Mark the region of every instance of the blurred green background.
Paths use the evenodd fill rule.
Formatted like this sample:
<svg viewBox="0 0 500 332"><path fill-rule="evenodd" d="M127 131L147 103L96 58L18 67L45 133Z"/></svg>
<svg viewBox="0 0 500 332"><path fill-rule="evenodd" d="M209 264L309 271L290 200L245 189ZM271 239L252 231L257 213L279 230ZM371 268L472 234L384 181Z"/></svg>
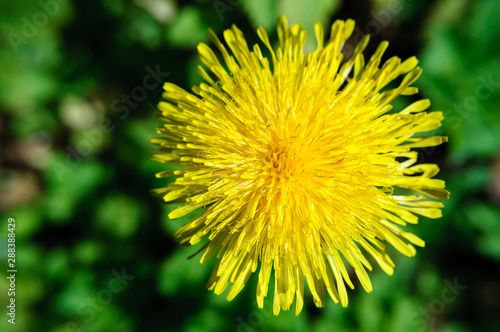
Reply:
<svg viewBox="0 0 500 332"><path fill-rule="evenodd" d="M499 331L500 327L500 9L499 0L371 0L314 0L200 0L6 1L0 1L0 211L1 259L0 282L0 331L49 331L53 332L90 331L326 331ZM258 40L255 30L261 24L276 42L276 17L284 12L291 23L303 22L314 47L313 24L318 21L329 26L336 19L355 18L358 27L352 41L369 32L373 37L367 55L384 39L391 43L385 58L394 55L406 58L416 54L425 72L417 82L421 98L431 98L433 110L445 112L443 130L451 141L442 147L421 150L421 161L439 163L451 197L440 220L421 219L419 226L406 227L427 242L412 260L390 249L396 265L394 277L387 276L377 266L371 274L374 291L368 295L358 286L350 294L348 309L328 301L324 309L316 309L309 294L303 312L296 318L293 310L272 317L272 294L261 311L255 301L256 276L252 277L244 290L232 303L204 289L215 260L203 265L186 258L198 249L178 247L172 239L173 232L189 218L169 222L167 215L173 208L150 196L149 189L165 185L153 175L164 168L148 159L153 147L148 141L160 123L153 117L162 90L157 81L169 80L187 89L198 82L196 44L207 41L207 28L211 27L219 36L235 22L252 44ZM7 323L7 217L16 219L16 326ZM416 98L401 97L394 104L399 110Z"/></svg>

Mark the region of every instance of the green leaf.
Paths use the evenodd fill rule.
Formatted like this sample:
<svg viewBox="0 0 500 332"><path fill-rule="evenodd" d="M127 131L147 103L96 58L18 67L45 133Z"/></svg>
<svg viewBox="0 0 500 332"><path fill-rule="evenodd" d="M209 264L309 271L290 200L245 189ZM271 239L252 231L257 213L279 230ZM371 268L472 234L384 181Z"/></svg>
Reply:
<svg viewBox="0 0 500 332"><path fill-rule="evenodd" d="M61 153L57 153L52 163L51 167L46 170L46 176L48 183L48 189L43 201L44 211L47 217L53 221L60 222L67 222L74 213L78 204L85 196L89 194L105 181L107 173L104 165L94 162L81 159L72 163L68 163L68 157Z"/></svg>
<svg viewBox="0 0 500 332"><path fill-rule="evenodd" d="M324 30L329 33L330 27L327 25L334 12L339 8L341 3L340 0L318 0L313 3L311 1L301 0L278 0L278 12L286 16L290 26L294 24L301 23L308 35L308 39L306 43L308 49L312 49L315 47L316 43L314 35L314 25L318 22L322 23L325 29Z"/></svg>
<svg viewBox="0 0 500 332"><path fill-rule="evenodd" d="M161 266L158 278L158 288L161 294L172 296L187 289L192 285L197 285L197 291L204 291L203 286L207 281L215 262L209 262L202 264L198 263L201 256L197 256L189 261L188 256L195 252L192 247L189 251L183 247L180 248L171 256L164 261Z"/></svg>
<svg viewBox="0 0 500 332"><path fill-rule="evenodd" d="M208 39L208 27L204 22L202 18L202 14L200 9L192 6L186 6L180 10L175 20L169 27L167 31L167 40L174 46L191 48L202 42L206 42Z"/></svg>
<svg viewBox="0 0 500 332"><path fill-rule="evenodd" d="M229 330L227 324L233 322L228 321L227 317L223 316L222 313L212 308L207 307L200 312L193 316L186 325L186 326L183 330L186 332L214 332L225 331Z"/></svg>
<svg viewBox="0 0 500 332"><path fill-rule="evenodd" d="M139 204L129 197L119 194L112 194L104 199L100 204L97 211L97 219L98 226L104 229L109 233L120 238L127 238L133 235L139 226L139 221L141 214L141 210Z"/></svg>
<svg viewBox="0 0 500 332"><path fill-rule="evenodd" d="M74 255L78 261L85 263L92 263L102 257L103 251L103 247L101 243L94 241L85 241L77 244L74 251Z"/></svg>
<svg viewBox="0 0 500 332"><path fill-rule="evenodd" d="M249 17L252 24L256 29L261 26L268 31L272 30L276 25L277 21L278 13L277 5L275 0L242 0L242 4Z"/></svg>

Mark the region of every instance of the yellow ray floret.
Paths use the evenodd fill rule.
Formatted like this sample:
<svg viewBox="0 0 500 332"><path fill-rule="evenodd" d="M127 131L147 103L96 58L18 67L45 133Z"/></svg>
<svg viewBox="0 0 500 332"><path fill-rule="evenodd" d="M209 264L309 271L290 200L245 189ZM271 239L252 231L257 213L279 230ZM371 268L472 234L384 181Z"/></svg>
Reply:
<svg viewBox="0 0 500 332"><path fill-rule="evenodd" d="M443 181L432 178L440 171L435 164L416 164L418 154L411 149L434 146L446 141L446 137L427 137L414 134L438 128L443 117L441 112L426 113L429 100L417 101L398 113L390 113L392 101L399 95L415 94L418 90L412 86L421 73L414 56L404 61L396 57L380 62L389 43L382 42L367 62L362 54L370 37L364 36L349 60L344 59L342 47L354 30L354 20L337 21L332 25L330 38L325 42L323 28L319 23L315 28L318 48L310 53L303 53L306 33L299 24L288 28L286 18L280 17L278 27L279 47L274 50L264 29L257 31L269 55L269 59L257 44L249 48L241 31L235 26L224 32L225 45L211 30L209 35L221 54L220 58L204 43L197 47L204 66L199 67L199 73L206 82L194 87L192 94L171 83L166 83L158 117L166 123L157 130L161 137L150 140L161 148L150 155L153 160L169 165L184 166L183 170L159 172L157 177L177 177L173 183L152 192L167 202L185 202L170 213L169 218L179 218L200 208L207 208L177 231L175 238L181 245L194 245L206 237L210 240L203 248L202 263L216 255L218 262L207 287L219 295L231 284L227 299L231 300L242 290L251 275L258 270L257 301L261 308L274 270L274 313L290 309L295 301L296 315L304 305L304 284L306 280L316 306L323 307L325 293L345 307L348 303L346 285L354 289L348 270L352 269L366 291L370 293L372 286L366 270L373 270L368 255L388 274L393 274L394 263L385 252L385 241L407 256L416 255L415 246L425 246L420 238L401 229L406 223L417 223L419 214L433 219L440 217L442 204L425 198L447 199L448 195ZM394 188L405 188L408 195L394 195ZM401 82L388 89L388 84L401 76Z"/></svg>

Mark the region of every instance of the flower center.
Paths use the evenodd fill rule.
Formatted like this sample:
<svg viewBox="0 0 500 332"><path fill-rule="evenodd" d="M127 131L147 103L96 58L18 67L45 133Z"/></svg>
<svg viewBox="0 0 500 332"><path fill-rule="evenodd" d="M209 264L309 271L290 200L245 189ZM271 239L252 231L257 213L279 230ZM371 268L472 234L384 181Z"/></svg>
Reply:
<svg viewBox="0 0 500 332"><path fill-rule="evenodd" d="M295 151L286 145L274 145L269 147L269 149L267 153L264 157L265 164L267 165L267 170L270 174L275 176L288 178L288 177L292 176L296 168L299 157L297 155Z"/></svg>

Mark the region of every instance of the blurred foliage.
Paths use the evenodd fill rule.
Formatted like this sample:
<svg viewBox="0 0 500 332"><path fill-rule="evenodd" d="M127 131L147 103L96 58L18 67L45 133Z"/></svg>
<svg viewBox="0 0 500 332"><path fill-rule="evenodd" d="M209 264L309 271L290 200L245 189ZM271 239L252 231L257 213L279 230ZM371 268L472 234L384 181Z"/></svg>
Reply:
<svg viewBox="0 0 500 332"><path fill-rule="evenodd" d="M399 0L318 1L288 0L134 0L108 0L97 2L43 0L30 2L0 1L0 44L0 193L1 261L6 262L6 226L9 215L17 220L16 326L7 323L5 305L8 301L5 263L0 270L1 331L262 331L497 331L500 324L500 153L500 3L496 0ZM195 214L171 222L166 216L174 207L161 205L148 191L163 184L153 174L164 169L149 159L148 152L154 149L148 142L159 122L153 117L161 92L161 83L146 86L143 78L156 68L169 74L167 79L187 89L198 82L196 44L208 41L207 28L218 33L236 23L252 44L258 40L254 28L263 25L276 41L276 17L284 12L291 23L302 22L309 32L309 47L315 47L313 23L331 24L337 18L354 18L361 32L374 34L370 50L381 40L390 40L388 55L419 56L424 73L417 83L422 97L433 100L433 109L446 113L442 133L450 137L448 145L420 151L421 162L437 162L452 194L441 220L426 220L408 229L427 241L413 260L391 251L396 264L395 276L388 277L377 268L372 272L373 294L365 294L358 285L350 294L349 309L328 301L324 309L316 309L309 295L305 310L297 318L292 311L272 316L272 295L266 301L264 310L257 309L255 300L256 278L252 276L245 290L231 303L203 289L215 262L202 265L186 258L198 249L179 247L172 241L175 230ZM443 293L455 281L467 288L445 303ZM127 102L127 95L140 95L140 86L148 89L140 102ZM394 107L402 108L411 98L400 98Z"/></svg>

